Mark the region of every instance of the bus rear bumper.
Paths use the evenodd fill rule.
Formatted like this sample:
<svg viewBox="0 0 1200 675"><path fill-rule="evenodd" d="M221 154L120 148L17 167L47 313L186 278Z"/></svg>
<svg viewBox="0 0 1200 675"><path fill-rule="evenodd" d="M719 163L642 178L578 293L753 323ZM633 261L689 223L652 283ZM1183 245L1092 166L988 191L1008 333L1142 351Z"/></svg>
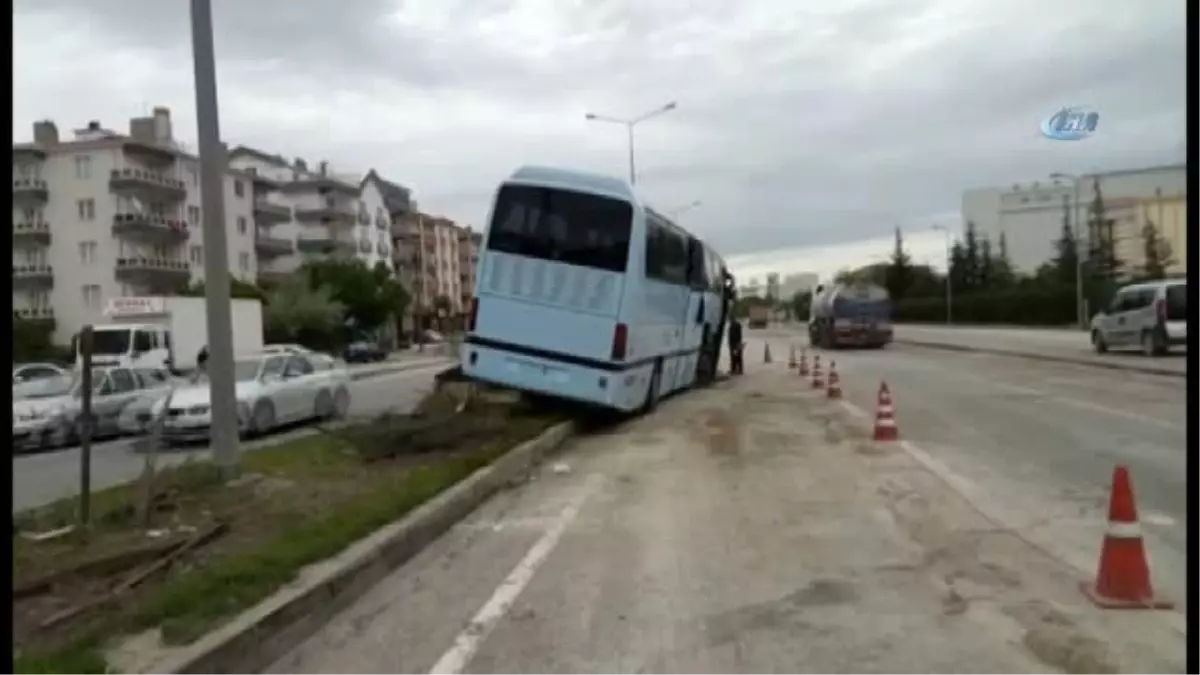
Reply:
<svg viewBox="0 0 1200 675"><path fill-rule="evenodd" d="M473 344L463 344L461 356L462 371L469 378L522 391L625 411L635 410L641 401L635 394L637 378L632 370L619 371L595 368L512 352L501 349Z"/></svg>

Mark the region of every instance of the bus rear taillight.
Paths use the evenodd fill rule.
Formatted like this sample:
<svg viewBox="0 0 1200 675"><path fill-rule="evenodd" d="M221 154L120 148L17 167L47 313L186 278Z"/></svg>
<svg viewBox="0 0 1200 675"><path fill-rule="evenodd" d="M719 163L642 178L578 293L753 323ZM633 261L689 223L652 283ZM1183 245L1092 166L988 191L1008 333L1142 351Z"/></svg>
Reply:
<svg viewBox="0 0 1200 675"><path fill-rule="evenodd" d="M625 360L627 347L628 329L626 324L622 323L617 323L614 330L612 345L612 360L617 361Z"/></svg>
<svg viewBox="0 0 1200 675"><path fill-rule="evenodd" d="M467 323L467 331L471 332L475 331L478 311L478 299L475 297L471 297L470 306Z"/></svg>

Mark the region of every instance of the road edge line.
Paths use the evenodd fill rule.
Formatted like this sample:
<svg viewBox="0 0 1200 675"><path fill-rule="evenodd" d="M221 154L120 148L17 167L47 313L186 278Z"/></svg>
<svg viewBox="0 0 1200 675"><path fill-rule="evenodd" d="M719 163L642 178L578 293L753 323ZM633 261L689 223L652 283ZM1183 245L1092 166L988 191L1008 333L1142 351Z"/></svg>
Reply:
<svg viewBox="0 0 1200 675"><path fill-rule="evenodd" d="M376 370L366 370L350 373L351 377L351 381L359 381L397 373L406 371L451 364L455 362L454 359L446 359L437 358L415 363L403 364L381 367Z"/></svg>
<svg viewBox="0 0 1200 675"><path fill-rule="evenodd" d="M893 342L897 344L950 351L984 353L1041 361L1063 363L1112 370L1135 372L1165 377L1187 378L1186 370L1181 372L1167 369L1113 362L1104 362L1078 357L1058 356L986 347L967 346L959 344L901 338L894 338Z"/></svg>
<svg viewBox="0 0 1200 675"><path fill-rule="evenodd" d="M555 425L534 438L520 444L408 514L347 547L334 557L315 563L299 571L295 580L222 626L156 664L148 672L173 673L236 673L259 672L287 653L382 580L445 533L499 491L530 472L542 459L555 453L576 433L576 423L569 421Z"/></svg>

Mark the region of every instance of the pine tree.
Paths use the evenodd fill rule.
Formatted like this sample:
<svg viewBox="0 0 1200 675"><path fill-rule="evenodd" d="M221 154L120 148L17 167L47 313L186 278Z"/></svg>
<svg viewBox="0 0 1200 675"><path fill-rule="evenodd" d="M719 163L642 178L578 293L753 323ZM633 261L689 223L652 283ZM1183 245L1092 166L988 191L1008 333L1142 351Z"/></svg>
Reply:
<svg viewBox="0 0 1200 675"><path fill-rule="evenodd" d="M1144 260L1142 271L1144 277L1148 280L1160 279L1166 276L1167 269L1174 264L1173 253L1169 241L1161 237L1155 224L1148 219L1142 229Z"/></svg>
<svg viewBox="0 0 1200 675"><path fill-rule="evenodd" d="M952 287L963 292L967 291L967 272L966 255L964 247L961 242L957 241L951 246L949 275Z"/></svg>
<svg viewBox="0 0 1200 675"><path fill-rule="evenodd" d="M1078 247L1074 232L1071 226L1071 205L1065 197L1063 203L1063 213L1060 237L1055 243L1055 254L1052 259L1055 272L1055 279L1060 283L1074 283L1078 270Z"/></svg>
<svg viewBox="0 0 1200 675"><path fill-rule="evenodd" d="M1116 257L1115 232L1115 221L1107 217L1105 205L1098 176L1093 182L1094 197L1089 209L1089 220L1088 224L1089 236L1088 265L1092 274L1103 281L1114 281L1119 275L1123 263Z"/></svg>
<svg viewBox="0 0 1200 675"><path fill-rule="evenodd" d="M998 252L992 263L992 277L994 281L994 286L999 287L1007 287L1012 285L1015 280L1015 276L1009 256L1008 252L1006 236L1004 232L1001 232L998 242Z"/></svg>
<svg viewBox="0 0 1200 675"><path fill-rule="evenodd" d="M995 276L995 268L990 239L985 236L980 242L978 281L978 287L981 289L988 289L994 287L996 281Z"/></svg>
<svg viewBox="0 0 1200 675"><path fill-rule="evenodd" d="M885 284L891 298L895 301L903 299L912 285L913 277L913 269L910 257L904 249L901 230L898 226L895 230L895 246L890 262L885 271Z"/></svg>
<svg viewBox="0 0 1200 675"><path fill-rule="evenodd" d="M971 221L967 221L963 249L963 287L965 291L978 287L980 266L979 242L975 224Z"/></svg>

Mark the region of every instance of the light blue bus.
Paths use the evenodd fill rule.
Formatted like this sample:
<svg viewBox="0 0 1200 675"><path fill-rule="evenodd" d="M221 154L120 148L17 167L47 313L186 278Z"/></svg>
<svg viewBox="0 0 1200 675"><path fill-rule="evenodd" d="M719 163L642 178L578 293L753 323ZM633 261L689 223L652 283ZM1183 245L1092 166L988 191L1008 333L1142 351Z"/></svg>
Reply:
<svg viewBox="0 0 1200 675"><path fill-rule="evenodd" d="M660 214L645 206L624 180L563 169L529 166L520 168L500 186L493 203L479 261L479 271L461 355L462 368L466 377L520 390L627 412L652 410L662 396L710 381L715 375L730 299L731 277L716 252Z"/></svg>

